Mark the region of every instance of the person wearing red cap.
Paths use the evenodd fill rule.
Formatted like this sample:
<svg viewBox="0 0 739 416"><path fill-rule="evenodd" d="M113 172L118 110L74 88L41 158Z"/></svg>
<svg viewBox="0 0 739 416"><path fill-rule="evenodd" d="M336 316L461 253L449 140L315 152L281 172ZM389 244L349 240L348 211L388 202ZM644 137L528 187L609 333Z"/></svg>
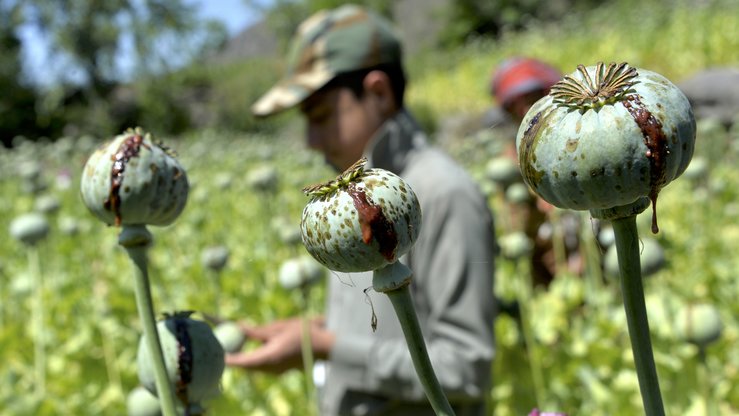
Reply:
<svg viewBox="0 0 739 416"><path fill-rule="evenodd" d="M491 83L491 93L505 111L509 115L519 124L530 107L539 99L548 94L550 87L562 78L562 74L555 68L541 61L532 58L522 57L514 57L503 62L494 73Z"/></svg>
<svg viewBox="0 0 739 416"><path fill-rule="evenodd" d="M549 64L533 58L517 56L505 60L496 68L491 79L489 92L499 106L497 116L487 117L488 126L495 128L510 128L512 132L504 132L505 136L511 135L511 139L503 151L504 156L517 160L515 145L515 135L523 118L534 103L549 93L550 88L562 78L561 72ZM553 222L550 218L554 208L543 200L532 196L529 203L517 205L509 212L520 219L516 223L522 224L523 230L534 241L534 250L531 257L532 275L534 284L547 286L557 273L553 243ZM559 219L560 225L565 221L568 225L564 231L568 235L562 240L568 240L570 244L563 242L568 258L568 271L578 273L581 268L577 247L577 224L577 219L567 215L561 215Z"/></svg>

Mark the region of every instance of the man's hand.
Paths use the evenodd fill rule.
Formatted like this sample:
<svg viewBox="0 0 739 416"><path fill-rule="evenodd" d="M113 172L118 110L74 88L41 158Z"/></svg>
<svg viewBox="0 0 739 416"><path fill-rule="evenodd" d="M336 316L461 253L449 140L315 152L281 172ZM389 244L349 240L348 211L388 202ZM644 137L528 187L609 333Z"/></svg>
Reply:
<svg viewBox="0 0 739 416"><path fill-rule="evenodd" d="M242 331L248 338L263 343L254 350L226 355L226 364L230 366L276 373L281 373L292 368L302 368L303 365L301 347L303 324L299 317L275 322L261 326L254 326L246 324L241 324ZM322 318L310 320L309 327L314 358L327 359L336 336L325 328Z"/></svg>

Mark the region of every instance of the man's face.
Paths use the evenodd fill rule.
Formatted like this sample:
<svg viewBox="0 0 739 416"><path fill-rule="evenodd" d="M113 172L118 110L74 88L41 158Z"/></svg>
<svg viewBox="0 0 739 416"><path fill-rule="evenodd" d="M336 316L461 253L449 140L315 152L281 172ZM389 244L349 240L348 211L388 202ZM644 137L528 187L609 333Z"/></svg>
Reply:
<svg viewBox="0 0 739 416"><path fill-rule="evenodd" d="M511 100L511 102L504 108L518 124L521 122L528 111L539 99L548 94L548 90L542 90L538 90L532 91L518 96Z"/></svg>
<svg viewBox="0 0 739 416"><path fill-rule="evenodd" d="M363 99L358 99L350 89L342 87L316 92L301 104L300 109L307 121L306 141L310 148L321 152L329 164L340 172L349 167L361 157L365 147L382 123L383 119L373 95L369 93L364 94Z"/></svg>

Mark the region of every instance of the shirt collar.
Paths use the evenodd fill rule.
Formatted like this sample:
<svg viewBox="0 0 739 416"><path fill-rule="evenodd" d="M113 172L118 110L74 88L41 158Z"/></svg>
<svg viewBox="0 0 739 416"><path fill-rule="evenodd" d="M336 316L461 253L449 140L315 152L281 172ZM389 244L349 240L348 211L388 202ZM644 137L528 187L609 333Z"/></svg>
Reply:
<svg viewBox="0 0 739 416"><path fill-rule="evenodd" d="M381 168L399 174L405 169L409 155L413 150L427 146L426 136L420 128L415 120L407 110L401 109L391 118L386 121L374 136L367 147L364 156L368 158L367 168Z"/></svg>

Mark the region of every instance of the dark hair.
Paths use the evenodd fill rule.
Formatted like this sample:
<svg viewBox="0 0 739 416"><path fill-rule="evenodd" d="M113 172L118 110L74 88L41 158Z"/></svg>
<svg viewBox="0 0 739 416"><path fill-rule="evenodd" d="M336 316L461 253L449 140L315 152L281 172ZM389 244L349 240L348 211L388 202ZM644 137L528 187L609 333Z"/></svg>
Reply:
<svg viewBox="0 0 739 416"><path fill-rule="evenodd" d="M361 99L365 94L363 83L365 77L370 71L378 70L386 73L390 81L392 91L398 107L403 107L405 89L407 80L402 65L396 63L392 64L382 64L357 70L337 74L330 82L320 89L325 90L342 87L350 89L358 99Z"/></svg>

